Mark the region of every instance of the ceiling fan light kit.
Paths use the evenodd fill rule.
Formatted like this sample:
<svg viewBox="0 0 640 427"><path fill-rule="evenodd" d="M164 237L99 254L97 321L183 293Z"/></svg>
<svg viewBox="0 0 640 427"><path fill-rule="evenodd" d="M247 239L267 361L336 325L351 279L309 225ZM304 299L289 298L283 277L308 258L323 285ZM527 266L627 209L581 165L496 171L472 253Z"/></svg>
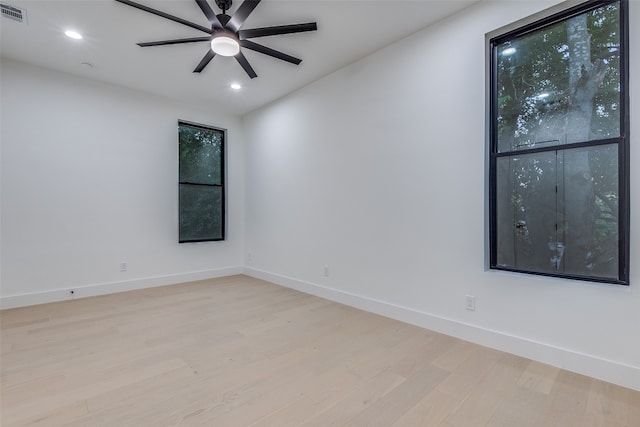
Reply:
<svg viewBox="0 0 640 427"><path fill-rule="evenodd" d="M240 51L240 46L239 41L234 33L228 32L229 34L222 33L213 37L211 41L211 48L213 52L219 55L224 56L233 56L237 55Z"/></svg>
<svg viewBox="0 0 640 427"><path fill-rule="evenodd" d="M118 2L181 24L208 34L208 36L156 41L137 44L142 47L146 47L201 42L210 42L209 48L202 59L193 72L200 73L216 55L225 56L233 56L251 79L258 76L247 60L242 52L242 48L251 50L297 65L302 60L254 42L248 39L254 38L318 30L315 22L248 29L240 29L245 21L260 2L260 0L245 0L231 17L226 12L232 5L232 0L215 0L217 6L223 11L216 15L207 0L194 0L210 23L210 28L186 20L129 0L115 0Z"/></svg>

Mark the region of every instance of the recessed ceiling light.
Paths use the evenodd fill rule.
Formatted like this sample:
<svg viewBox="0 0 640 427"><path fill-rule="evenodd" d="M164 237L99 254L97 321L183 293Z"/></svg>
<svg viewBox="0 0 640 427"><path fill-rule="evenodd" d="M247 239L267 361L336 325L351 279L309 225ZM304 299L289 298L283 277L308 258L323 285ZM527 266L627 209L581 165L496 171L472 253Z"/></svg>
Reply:
<svg viewBox="0 0 640 427"><path fill-rule="evenodd" d="M239 90L243 87L238 83L232 83L230 86L230 88L235 90Z"/></svg>
<svg viewBox="0 0 640 427"><path fill-rule="evenodd" d="M65 35L73 39L79 40L83 38L81 34L75 31L71 30L67 30L66 32L65 30Z"/></svg>

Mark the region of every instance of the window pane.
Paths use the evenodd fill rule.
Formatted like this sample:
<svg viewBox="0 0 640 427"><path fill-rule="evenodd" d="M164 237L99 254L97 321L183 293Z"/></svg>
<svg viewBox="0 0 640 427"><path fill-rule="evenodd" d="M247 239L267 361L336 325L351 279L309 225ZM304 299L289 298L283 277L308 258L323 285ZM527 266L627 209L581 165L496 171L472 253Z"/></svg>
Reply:
<svg viewBox="0 0 640 427"><path fill-rule="evenodd" d="M179 181L193 183L218 185L222 184L222 151L223 133L220 131L189 126L184 124L180 124L179 129L179 154L180 156Z"/></svg>
<svg viewBox="0 0 640 427"><path fill-rule="evenodd" d="M497 159L496 220L497 266L536 272L616 279L618 275L618 155L617 144L501 157Z"/></svg>
<svg viewBox="0 0 640 427"><path fill-rule="evenodd" d="M556 227L558 202L556 187L558 161L556 151L528 155L503 157L497 159L497 246L497 266L539 272L556 273L562 255L562 247L558 240Z"/></svg>
<svg viewBox="0 0 640 427"><path fill-rule="evenodd" d="M497 151L501 152L610 138L620 136L620 59L619 4L613 3L495 45L497 56Z"/></svg>
<svg viewBox="0 0 640 427"><path fill-rule="evenodd" d="M179 217L179 241L208 240L219 240L223 239L223 197L222 187L182 184L180 184L179 193L179 204L180 208Z"/></svg>
<svg viewBox="0 0 640 427"><path fill-rule="evenodd" d="M559 221L559 236L565 247L561 271L565 274L617 278L619 257L618 250L618 154L617 145L601 146L564 151L562 174L558 177L559 185L562 190L563 201Z"/></svg>

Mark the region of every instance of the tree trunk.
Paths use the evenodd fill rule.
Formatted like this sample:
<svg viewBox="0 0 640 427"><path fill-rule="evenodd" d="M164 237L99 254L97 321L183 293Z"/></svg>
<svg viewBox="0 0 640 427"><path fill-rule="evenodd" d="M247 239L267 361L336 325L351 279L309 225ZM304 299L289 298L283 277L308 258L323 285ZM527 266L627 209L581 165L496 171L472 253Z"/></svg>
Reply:
<svg viewBox="0 0 640 427"><path fill-rule="evenodd" d="M496 235L497 239L497 264L512 267L521 267L517 262L515 243L517 230L516 223L514 192L516 178L511 159L507 158L498 159L496 164L497 182L496 190L498 202L496 211L498 227ZM518 116L520 111L519 95L512 80L513 67L509 67L509 72L505 72L504 94L509 100L504 109L503 115L506 124L499 134L499 144L498 151L514 150Z"/></svg>
<svg viewBox="0 0 640 427"><path fill-rule="evenodd" d="M564 229L565 233L564 240L565 250L562 267L567 274L587 274L592 255L595 227L594 209L595 205L595 197L589 162L589 153L585 150L564 151L564 181L559 183L564 185L564 200L565 214ZM593 112L593 104L596 92L602 81L606 72L606 65L601 61L595 64L591 63L590 46L590 36L587 29L587 14L582 14L567 21L567 29L569 52L569 88L570 92L566 136L566 143L582 142L590 140L590 129Z"/></svg>

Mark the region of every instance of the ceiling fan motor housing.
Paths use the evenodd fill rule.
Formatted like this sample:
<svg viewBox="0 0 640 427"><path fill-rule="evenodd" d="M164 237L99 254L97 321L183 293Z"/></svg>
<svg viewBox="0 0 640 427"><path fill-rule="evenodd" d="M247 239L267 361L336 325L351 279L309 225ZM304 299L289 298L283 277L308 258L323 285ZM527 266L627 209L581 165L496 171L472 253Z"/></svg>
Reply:
<svg viewBox="0 0 640 427"><path fill-rule="evenodd" d="M231 18L232 17L226 14L218 14L217 17L223 27L226 26L226 25Z"/></svg>

